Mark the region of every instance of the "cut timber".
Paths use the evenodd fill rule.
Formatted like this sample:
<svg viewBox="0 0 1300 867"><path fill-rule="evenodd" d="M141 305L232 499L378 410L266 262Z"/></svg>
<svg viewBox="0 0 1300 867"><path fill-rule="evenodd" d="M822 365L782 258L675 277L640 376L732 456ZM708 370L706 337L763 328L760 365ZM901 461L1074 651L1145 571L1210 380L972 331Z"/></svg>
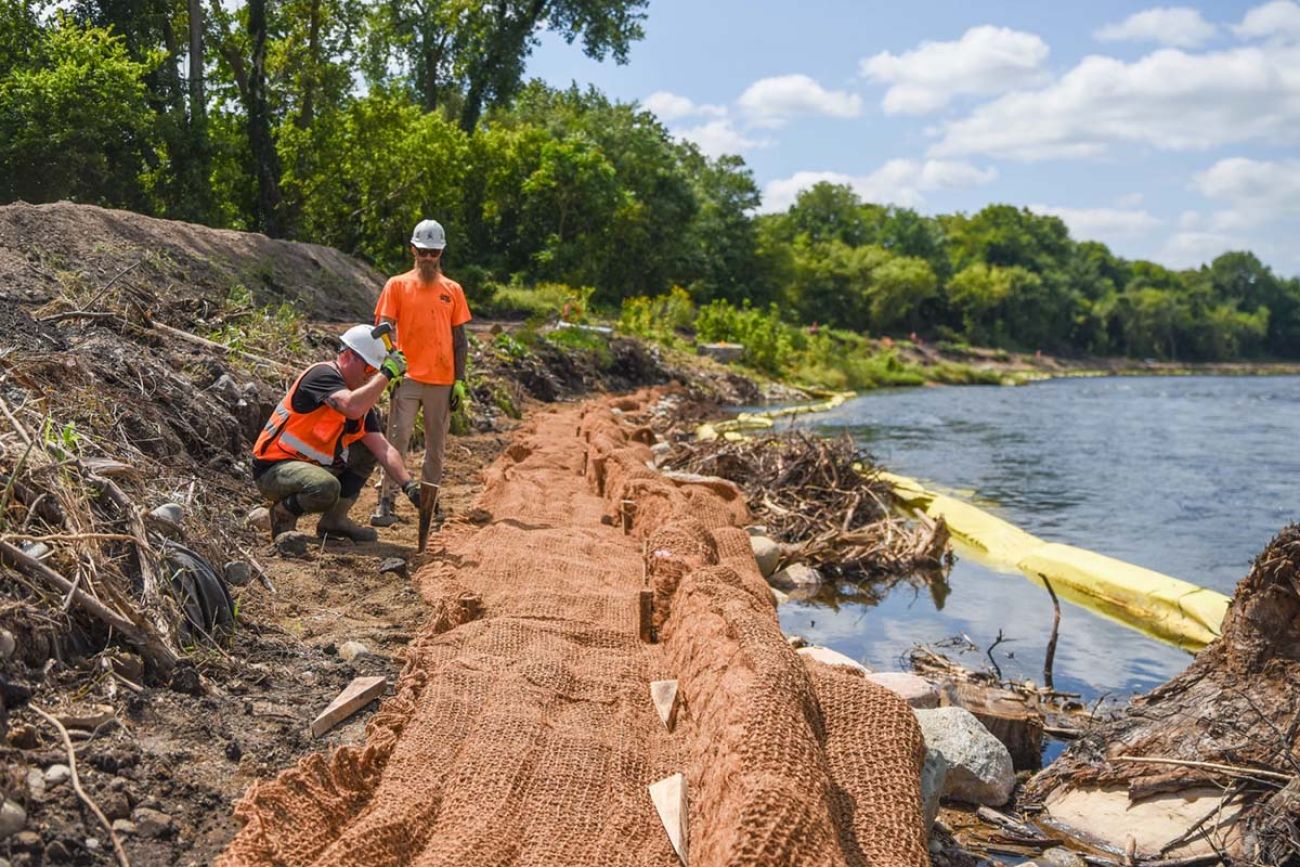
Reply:
<svg viewBox="0 0 1300 867"><path fill-rule="evenodd" d="M638 591L638 623L640 640L645 643L653 643L654 639L653 626L653 590L646 590Z"/></svg>
<svg viewBox="0 0 1300 867"><path fill-rule="evenodd" d="M666 728L671 732L674 726L678 688L678 682L674 680L661 680L651 682L650 687L651 697L657 711Z"/></svg>
<svg viewBox="0 0 1300 867"><path fill-rule="evenodd" d="M674 849L684 866L688 865L687 788L684 774L677 773L648 786L650 795Z"/></svg>
<svg viewBox="0 0 1300 867"><path fill-rule="evenodd" d="M312 723L310 729L313 736L318 737L355 713L370 702L382 695L386 688L386 681L382 676L355 678Z"/></svg>
<svg viewBox="0 0 1300 867"><path fill-rule="evenodd" d="M1041 711L1029 705L1022 696L1012 691L969 683L948 683L941 689L940 706L953 705L964 708L976 717L1010 752L1015 770L1036 770L1041 767L1042 739L1044 722Z"/></svg>

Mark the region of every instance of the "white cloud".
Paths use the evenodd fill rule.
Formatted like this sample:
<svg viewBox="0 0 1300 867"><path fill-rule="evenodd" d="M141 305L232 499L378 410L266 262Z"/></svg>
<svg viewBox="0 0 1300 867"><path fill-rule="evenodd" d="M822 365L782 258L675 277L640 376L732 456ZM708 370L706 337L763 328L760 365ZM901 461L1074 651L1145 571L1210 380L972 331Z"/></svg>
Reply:
<svg viewBox="0 0 1300 867"><path fill-rule="evenodd" d="M1157 7L1131 15L1122 22L1106 25L1095 32L1096 38L1103 41L1152 41L1165 45L1188 48L1200 45L1215 35L1216 27L1205 20L1197 9L1186 7Z"/></svg>
<svg viewBox="0 0 1300 867"><path fill-rule="evenodd" d="M780 127L794 116L817 115L841 118L851 118L859 115L861 108L861 97L847 92L827 90L807 75L796 74L761 79L751 84L739 97L738 104L756 126Z"/></svg>
<svg viewBox="0 0 1300 867"><path fill-rule="evenodd" d="M1129 63L1103 56L1089 56L1051 85L1035 91L1011 93L975 109L969 116L945 125L941 139L931 150L931 156L981 154L1028 160L1097 156L1116 143L1135 143L1161 150L1196 150L1251 140L1286 145L1300 143L1300 46L1271 44L1198 54L1165 48Z"/></svg>
<svg viewBox="0 0 1300 867"><path fill-rule="evenodd" d="M1173 235L1164 245L1155 258L1167 266L1174 268L1194 268L1211 261L1222 253L1234 250L1250 249L1252 245L1245 239L1227 234L1215 232L1193 231L1182 231ZM1257 243L1254 247L1256 253L1261 253Z"/></svg>
<svg viewBox="0 0 1300 867"><path fill-rule="evenodd" d="M883 52L860 61L860 74L874 81L890 84L881 104L887 114L924 114L941 108L958 94L994 94L1015 88L1042 83L1046 74L1042 67L1049 53L1048 45L1037 35L1005 28L985 25L969 29L959 40L946 42L923 41L918 47L899 55Z"/></svg>
<svg viewBox="0 0 1300 867"><path fill-rule="evenodd" d="M698 104L687 97L665 91L657 91L642 100L642 106L664 122L686 117L699 116L722 117L727 113L725 107L708 104Z"/></svg>
<svg viewBox="0 0 1300 867"><path fill-rule="evenodd" d="M762 210L766 212L784 211L794 202L799 192L822 181L850 186L865 201L881 204L891 204L908 207L917 207L923 204L925 191L983 185L991 182L998 176L995 168L981 169L968 163L951 161L895 159L889 161L868 175L856 176L838 172L801 171L788 178L771 181L764 188Z"/></svg>
<svg viewBox="0 0 1300 867"><path fill-rule="evenodd" d="M1115 202L1118 207L1128 209L1136 208L1144 202L1145 198L1143 194L1135 192L1118 197Z"/></svg>
<svg viewBox="0 0 1300 867"><path fill-rule="evenodd" d="M1234 34L1244 39L1258 38L1288 40L1300 39L1300 4L1291 0L1272 0L1274 1L1253 8L1246 14L1241 23L1233 27Z"/></svg>
<svg viewBox="0 0 1300 867"><path fill-rule="evenodd" d="M1300 160L1264 161L1245 158L1222 159L1192 179L1192 188L1211 200L1225 203L1229 208L1215 212L1209 224L1217 230L1234 231L1270 222L1300 214Z"/></svg>
<svg viewBox="0 0 1300 867"><path fill-rule="evenodd" d="M708 122L702 125L675 132L678 137L695 143L706 156L716 157L728 154L740 154L746 151L768 146L771 142L764 140L758 140L749 138L735 128L729 120L721 119Z"/></svg>
<svg viewBox="0 0 1300 867"><path fill-rule="evenodd" d="M1030 205L1029 209L1040 214L1058 217L1065 222L1075 240L1097 240L1113 243L1126 241L1145 234L1161 225L1162 221L1144 210L1112 208L1080 208L1037 205Z"/></svg>

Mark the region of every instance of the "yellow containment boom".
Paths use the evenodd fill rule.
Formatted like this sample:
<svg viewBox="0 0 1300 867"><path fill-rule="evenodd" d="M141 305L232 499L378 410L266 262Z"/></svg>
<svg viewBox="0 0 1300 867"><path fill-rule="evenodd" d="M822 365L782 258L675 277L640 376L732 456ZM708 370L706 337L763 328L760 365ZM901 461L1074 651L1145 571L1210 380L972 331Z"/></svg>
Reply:
<svg viewBox="0 0 1300 867"><path fill-rule="evenodd" d="M841 405L855 394L851 392L833 393L828 399L816 403L795 405L772 410L751 413L745 412L739 413L736 417L723 421L703 424L696 428L696 439L704 441L713 441L720 437L737 442L746 438L742 432L771 429L779 418L829 411Z"/></svg>
<svg viewBox="0 0 1300 867"><path fill-rule="evenodd" d="M1227 596L1163 574L1073 546L1047 542L962 500L930 491L914 479L882 472L878 476L892 486L896 497L908 509L944 519L953 537L977 559L994 568L1018 570L1037 582L1049 581L1059 595L1145 633L1195 651L1219 637L1221 623L1230 601Z"/></svg>

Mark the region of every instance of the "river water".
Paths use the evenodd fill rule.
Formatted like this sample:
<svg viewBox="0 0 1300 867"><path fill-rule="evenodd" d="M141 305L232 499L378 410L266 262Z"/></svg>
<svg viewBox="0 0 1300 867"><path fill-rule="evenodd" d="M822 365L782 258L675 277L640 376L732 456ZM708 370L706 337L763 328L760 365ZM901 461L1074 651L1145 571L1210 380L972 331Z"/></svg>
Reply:
<svg viewBox="0 0 1300 867"><path fill-rule="evenodd" d="M972 500L993 513L1042 538L1086 548L1229 594L1274 533L1300 516L1300 448L1300 377L1186 377L1060 379L1019 387L939 387L872 392L832 411L797 422L833 436L846 431L886 469ZM1002 632L1003 642L992 651L1005 676L1041 680L1042 660L1053 620L1047 592L1018 574L1004 574L960 558L949 576L950 592L939 606L928 590L900 584L877 607L845 600L833 604L787 603L779 611L784 630L840 651L879 671L906 667L900 659L912 645L963 635L980 649L956 657L971 668L987 664L984 651ZM1190 655L1062 600L1062 620L1054 670L1056 687L1092 698L1145 691L1183 669Z"/></svg>

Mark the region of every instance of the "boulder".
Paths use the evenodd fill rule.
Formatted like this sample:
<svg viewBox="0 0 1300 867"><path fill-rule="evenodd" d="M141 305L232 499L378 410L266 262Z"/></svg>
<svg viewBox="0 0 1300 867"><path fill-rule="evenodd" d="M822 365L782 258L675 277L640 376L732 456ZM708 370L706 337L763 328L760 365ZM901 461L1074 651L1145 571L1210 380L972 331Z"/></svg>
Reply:
<svg viewBox="0 0 1300 867"><path fill-rule="evenodd" d="M948 772L948 764L942 753L934 749L927 748L921 771L920 782L921 797L926 831L928 835L938 814L941 799Z"/></svg>
<svg viewBox="0 0 1300 867"><path fill-rule="evenodd" d="M252 576L252 571L251 567L248 563L241 561L230 561L223 566L222 572L227 583L232 586L244 586L248 584Z"/></svg>
<svg viewBox="0 0 1300 867"><path fill-rule="evenodd" d="M144 807L136 809L132 817L136 830L141 836L160 838L169 836L174 829L174 823L171 817L155 809Z"/></svg>
<svg viewBox="0 0 1300 867"><path fill-rule="evenodd" d="M939 692L936 686L923 678L907 672L874 672L867 675L867 679L893 692L915 709L932 709L939 706Z"/></svg>
<svg viewBox="0 0 1300 867"><path fill-rule="evenodd" d="M819 571L805 564L796 563L774 572L768 579L772 585L785 590L814 590L822 585L823 579Z"/></svg>
<svg viewBox="0 0 1300 867"><path fill-rule="evenodd" d="M380 574L390 573L399 578L406 578L408 575L408 565L405 559L398 557L389 557L382 561L379 567Z"/></svg>
<svg viewBox="0 0 1300 867"><path fill-rule="evenodd" d="M1015 785L1015 779L1011 756L1006 747L990 733L970 712L958 707L914 710L928 748L939 751L950 766L942 795L956 800L996 807L1003 805L1009 800Z"/></svg>
<svg viewBox="0 0 1300 867"><path fill-rule="evenodd" d="M70 779L71 775L71 770L68 765L58 764L52 764L44 771L44 777L45 783L49 786L58 785Z"/></svg>
<svg viewBox="0 0 1300 867"><path fill-rule="evenodd" d="M868 674L870 670L860 663L845 655L826 647L818 646L799 647L796 652L803 656L814 659L825 664L851 668Z"/></svg>
<svg viewBox="0 0 1300 867"><path fill-rule="evenodd" d="M281 555L292 557L305 557L312 543L312 537L304 533L290 530L282 533L275 538L274 543L277 550Z"/></svg>
<svg viewBox="0 0 1300 867"><path fill-rule="evenodd" d="M12 801L6 799L0 806L0 839L5 839L21 831L25 825L27 817L26 813L22 806Z"/></svg>
<svg viewBox="0 0 1300 867"><path fill-rule="evenodd" d="M353 640L346 642L339 646L338 653L343 660L351 662L358 657L369 652L368 648L363 643Z"/></svg>
<svg viewBox="0 0 1300 867"><path fill-rule="evenodd" d="M779 544L767 536L759 535L749 536L751 546L760 571L764 578L772 576L777 570L782 553Z"/></svg>
<svg viewBox="0 0 1300 867"><path fill-rule="evenodd" d="M245 520L245 525L251 528L267 531L270 531L270 512L268 507L264 506L258 506L250 510L247 514Z"/></svg>

